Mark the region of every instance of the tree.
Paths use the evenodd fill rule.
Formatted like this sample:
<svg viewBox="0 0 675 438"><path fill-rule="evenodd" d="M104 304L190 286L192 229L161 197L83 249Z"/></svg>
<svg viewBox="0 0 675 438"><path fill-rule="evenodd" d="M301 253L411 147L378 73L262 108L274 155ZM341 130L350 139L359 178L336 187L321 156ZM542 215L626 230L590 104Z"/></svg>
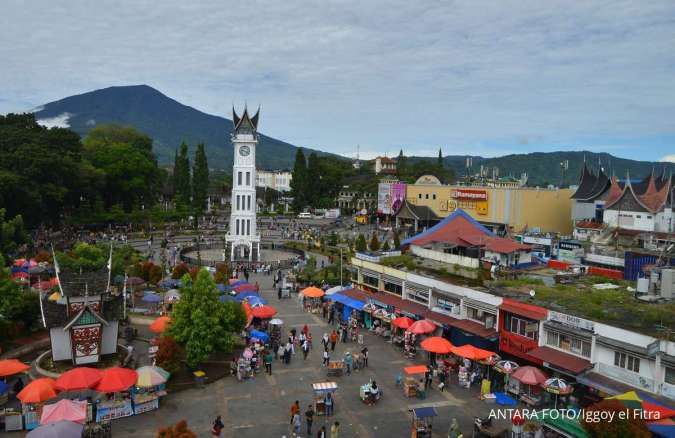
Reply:
<svg viewBox="0 0 675 438"><path fill-rule="evenodd" d="M292 173L292 178L290 183L291 191L293 198L293 209L296 211L301 211L307 204L306 190L307 188L307 165L304 153L301 148L298 148Z"/></svg>
<svg viewBox="0 0 675 438"><path fill-rule="evenodd" d="M402 149L400 149L400 150L397 161L397 175L400 180L405 180L405 176L407 176L408 167L407 164L407 160L404 155Z"/></svg>
<svg viewBox="0 0 675 438"><path fill-rule="evenodd" d="M383 246L382 245L382 250L386 252L386 251L390 251L391 247L390 249L389 241L387 240L385 240Z"/></svg>
<svg viewBox="0 0 675 438"><path fill-rule="evenodd" d="M157 438L197 438L197 435L189 429L186 420L182 420L172 426L165 427L158 430L157 434Z"/></svg>
<svg viewBox="0 0 675 438"><path fill-rule="evenodd" d="M195 209L198 214L202 214L206 210L209 185L209 171L205 148L203 143L199 143L197 147L192 175L192 180L193 204Z"/></svg>
<svg viewBox="0 0 675 438"><path fill-rule="evenodd" d="M374 252L379 250L380 246L380 243L378 239L377 232L373 232L370 242L369 246L370 250Z"/></svg>
<svg viewBox="0 0 675 438"><path fill-rule="evenodd" d="M18 247L18 246L28 242L28 236L25 230L22 216L18 215L10 219L6 219L6 209L0 207L0 253L9 254L14 254Z"/></svg>
<svg viewBox="0 0 675 438"><path fill-rule="evenodd" d="M312 207L317 208L319 207L319 202L322 190L321 180L322 176L320 167L319 158L315 152L311 152L308 158L308 161L306 177L306 186L305 191L307 199L307 203Z"/></svg>
<svg viewBox="0 0 675 438"><path fill-rule="evenodd" d="M238 303L226 302L221 302L214 280L206 269L201 269L194 281L187 275L182 278L181 299L175 304L172 314L172 322L168 329L169 335L174 337L186 350L186 361L189 367L194 367L206 360L216 351L230 352L239 332L244 328L246 317L242 308Z"/></svg>
<svg viewBox="0 0 675 438"><path fill-rule="evenodd" d="M439 149L437 161L437 166L439 170L443 169L443 159L442 150L440 147Z"/></svg>
<svg viewBox="0 0 675 438"><path fill-rule="evenodd" d="M633 410L629 409L617 400L609 400L605 399L586 408L581 423L584 429L588 432L590 436L599 438L622 437L645 438L652 437L644 421L633 414ZM600 411L613 412L614 416L612 421L606 421L594 422L593 419Z"/></svg>
<svg viewBox="0 0 675 438"><path fill-rule="evenodd" d="M181 369L181 361L184 357L185 353L184 349L177 343L173 337L169 336L162 336L159 341L158 348L155 358L158 366L173 374L177 372Z"/></svg>
<svg viewBox="0 0 675 438"><path fill-rule="evenodd" d="M188 146L184 141L180 147L176 162L174 166L174 188L177 203L184 207L188 207L191 202L192 194L190 180L190 165L188 153Z"/></svg>
<svg viewBox="0 0 675 438"><path fill-rule="evenodd" d="M21 287L12 280L10 274L10 270L4 267L5 265L4 257L0 256L0 332L9 336L14 336L23 332L30 332L38 323L38 316L40 315L39 300L39 294L32 292L24 292Z"/></svg>
<svg viewBox="0 0 675 438"><path fill-rule="evenodd" d="M174 266L172 273L172 279L181 279L184 275L189 273L189 267L184 263L179 263Z"/></svg>
<svg viewBox="0 0 675 438"><path fill-rule="evenodd" d="M363 234L359 234L359 235L356 240L355 247L356 251L361 252L363 252L367 250L367 245L366 240Z"/></svg>
<svg viewBox="0 0 675 438"><path fill-rule="evenodd" d="M399 235L397 230L394 230L393 243L394 249L399 250L400 250L401 245L400 244L400 240Z"/></svg>

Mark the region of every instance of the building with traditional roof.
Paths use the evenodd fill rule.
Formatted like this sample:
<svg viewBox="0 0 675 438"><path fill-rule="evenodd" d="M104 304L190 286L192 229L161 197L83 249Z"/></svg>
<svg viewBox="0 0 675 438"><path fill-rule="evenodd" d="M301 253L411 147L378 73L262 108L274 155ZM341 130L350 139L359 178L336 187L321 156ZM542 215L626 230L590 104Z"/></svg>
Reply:
<svg viewBox="0 0 675 438"><path fill-rule="evenodd" d="M385 156L382 157L376 157L374 161L374 171L376 175L383 174L397 174L397 164L396 160Z"/></svg>

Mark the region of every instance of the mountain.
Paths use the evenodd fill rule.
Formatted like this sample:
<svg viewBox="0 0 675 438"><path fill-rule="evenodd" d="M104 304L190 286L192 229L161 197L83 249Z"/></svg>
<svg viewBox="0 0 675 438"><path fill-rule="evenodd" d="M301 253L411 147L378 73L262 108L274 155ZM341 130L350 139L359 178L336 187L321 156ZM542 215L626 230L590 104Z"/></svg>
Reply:
<svg viewBox="0 0 675 438"><path fill-rule="evenodd" d="M524 154L515 154L498 157L488 158L477 156L472 156L471 174L479 173L481 165L488 169L488 175L491 176L493 167L499 168L499 176L513 176L517 178L524 172L528 174L528 185L533 186L559 185L564 187L577 184L584 161L596 170L601 166L607 174L614 174L620 178L625 178L627 171L632 179L640 179L645 177L654 169L657 174L664 171L675 173L675 163L639 161L616 157L607 153L597 153L589 151L558 151L556 152L540 152ZM443 163L453 169L458 178L467 175L466 162L467 156L444 156ZM563 172L561 163L568 162L568 169ZM422 157L412 157L413 161Z"/></svg>
<svg viewBox="0 0 675 438"><path fill-rule="evenodd" d="M123 125L132 126L154 139L154 150L160 163L164 165L173 164L175 151L182 141L187 142L193 152L197 143L204 142L210 167L228 169L232 166L233 150L230 139L233 127L232 120L204 113L168 97L152 87L145 85L111 87L65 98L45 105L35 110L36 119L47 126L53 125L66 126L83 136L96 125L112 123ZM297 148L291 144L260 134L257 155L257 163L260 168L273 169L292 168ZM261 115L264 124L264 111Z"/></svg>

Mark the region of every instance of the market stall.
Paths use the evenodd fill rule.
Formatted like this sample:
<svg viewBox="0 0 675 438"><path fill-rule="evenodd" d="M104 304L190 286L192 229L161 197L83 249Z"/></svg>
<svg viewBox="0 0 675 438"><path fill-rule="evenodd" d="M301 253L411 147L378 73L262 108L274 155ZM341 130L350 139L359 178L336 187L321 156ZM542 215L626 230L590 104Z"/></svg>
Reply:
<svg viewBox="0 0 675 438"><path fill-rule="evenodd" d="M134 414L138 414L149 411L154 410L159 408L159 397L166 395L165 384L171 374L158 366L145 366L136 370L137 374L137 378L135 386L131 389L131 395L133 406Z"/></svg>
<svg viewBox="0 0 675 438"><path fill-rule="evenodd" d="M422 380L424 375L430 370L426 365L415 365L404 368L405 376L402 383L404 396L409 397L415 397L419 395L420 380Z"/></svg>
<svg viewBox="0 0 675 438"><path fill-rule="evenodd" d="M342 376L344 371L345 365L344 360L332 360L328 362L327 371L327 377L338 377Z"/></svg>
<svg viewBox="0 0 675 438"><path fill-rule="evenodd" d="M412 415L411 438L426 438L432 436L432 426L433 418L437 416L437 412L435 408L430 406L420 407L411 409Z"/></svg>
<svg viewBox="0 0 675 438"><path fill-rule="evenodd" d="M301 290L301 294L304 299L304 309L309 312L316 314L321 313L321 298L326 294L323 290L315 286L311 286Z"/></svg>
<svg viewBox="0 0 675 438"><path fill-rule="evenodd" d="M39 426L42 413L43 405L45 402L57 396L57 391L54 379L48 378L40 378L30 382L22 391L17 394L17 398L21 401L22 413L24 420L24 426L26 430L31 430Z"/></svg>
<svg viewBox="0 0 675 438"><path fill-rule="evenodd" d="M130 369L118 367L114 367L103 371L101 380L94 389L99 392L106 393L106 398L98 402L96 409L96 421L110 420L130 416L134 414L132 399L129 391L131 387L135 385L138 375L136 371Z"/></svg>
<svg viewBox="0 0 675 438"><path fill-rule="evenodd" d="M334 408L335 402L334 397L331 395L339 388L336 382L326 381L328 382L313 383L312 385L314 397L314 411L316 415L326 415L326 400L327 394L331 394L330 398Z"/></svg>
<svg viewBox="0 0 675 438"><path fill-rule="evenodd" d="M541 395L540 387L547 379L546 374L538 368L531 366L523 366L515 370L511 375L509 380L508 391L518 395L521 401L531 406L538 406L543 401Z"/></svg>
<svg viewBox="0 0 675 438"><path fill-rule="evenodd" d="M404 339L405 330L407 330L414 322L414 320L405 316L393 318L391 325L392 325L392 335L391 342L398 347L403 348L405 340Z"/></svg>
<svg viewBox="0 0 675 438"><path fill-rule="evenodd" d="M82 424L86 423L88 403L84 400L80 401L63 399L55 403L51 404L45 404L43 407L40 419L40 425L66 420Z"/></svg>
<svg viewBox="0 0 675 438"><path fill-rule="evenodd" d="M27 434L25 438L30 438L75 437L81 437L83 432L84 427L83 424L65 420L49 423L38 427Z"/></svg>

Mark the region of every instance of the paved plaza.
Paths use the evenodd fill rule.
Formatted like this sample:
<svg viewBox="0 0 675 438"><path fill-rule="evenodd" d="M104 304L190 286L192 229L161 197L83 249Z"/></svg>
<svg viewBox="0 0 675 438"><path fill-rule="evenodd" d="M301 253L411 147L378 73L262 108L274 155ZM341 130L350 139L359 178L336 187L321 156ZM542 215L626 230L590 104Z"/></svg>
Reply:
<svg viewBox="0 0 675 438"><path fill-rule="evenodd" d="M299 399L302 413L313 400L311 384L326 380L325 368L321 366L321 335L331 329L322 318L303 311L296 297L279 301L272 289L272 276L257 274L250 277L252 282L258 281L263 289L261 293L279 312L278 316L283 319L285 332L293 328L300 330L307 323L314 338L314 348L305 362L300 352L294 356L289 366L275 360L272 377L260 372L254 380L239 382L234 378L229 377L210 384L202 389L189 389L169 395L163 399L159 410L114 421L113 436L154 437L158 428L185 419L199 437L209 436L211 422L218 415L223 415L224 437L290 437L289 413L292 402ZM401 388L396 387L396 377L406 365L425 362L426 355L421 351L416 362L405 359L402 353L378 336L365 331L364 338L369 350L369 368L341 377L330 379L338 382L339 388L335 395L335 415L328 419L322 416L315 417L312 437L325 421L328 427L334 420L341 423L340 437L410 437L410 417L409 408L424 405L431 405L437 408L439 415L434 421L434 435L446 436L452 418L457 418L466 437L470 435L474 416L486 416L492 407L478 399L478 388L460 389L456 384L456 376L443 394L436 389L428 391L426 400L404 397ZM359 398L359 387L370 379L375 380L384 392L383 398L374 406L364 405ZM358 351L361 347L355 343L339 343L331 357L338 358L347 350ZM302 437L307 437L303 416ZM223 367L229 367L229 363L223 363Z"/></svg>

